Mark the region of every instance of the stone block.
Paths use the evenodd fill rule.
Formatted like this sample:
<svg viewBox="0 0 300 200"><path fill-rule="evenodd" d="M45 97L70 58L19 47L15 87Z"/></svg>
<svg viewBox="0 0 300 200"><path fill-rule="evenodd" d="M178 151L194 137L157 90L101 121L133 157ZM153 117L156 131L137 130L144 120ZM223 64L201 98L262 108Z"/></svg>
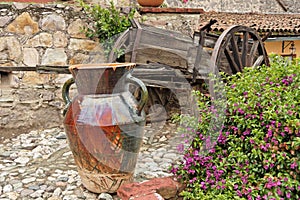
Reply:
<svg viewBox="0 0 300 200"><path fill-rule="evenodd" d="M182 189L182 185L176 181L171 177L166 177L162 178L156 178L140 183L130 183L122 185L117 192L118 196L123 200L128 200L132 198L133 197L141 197L146 194L152 194L157 193L161 195L164 199L170 199L176 197L177 193Z"/></svg>
<svg viewBox="0 0 300 200"><path fill-rule="evenodd" d="M39 30L38 23L33 20L28 12L24 12L16 18L13 22L8 25L6 30L9 32L15 33L18 34L26 34L31 35L37 33Z"/></svg>
<svg viewBox="0 0 300 200"><path fill-rule="evenodd" d="M95 41L84 39L76 39L72 38L71 37L69 46L68 48L72 50L79 50L88 51L92 51L98 47L96 46L100 46L100 44L95 42Z"/></svg>
<svg viewBox="0 0 300 200"><path fill-rule="evenodd" d="M52 35L48 33L43 32L35 36L27 42L25 46L32 47L51 47L53 44Z"/></svg>
<svg viewBox="0 0 300 200"><path fill-rule="evenodd" d="M50 14L42 19L41 25L43 30L54 31L65 30L66 28L66 24L65 20L62 16L55 14Z"/></svg>
<svg viewBox="0 0 300 200"><path fill-rule="evenodd" d="M0 52L2 55L2 59L8 59L18 61L22 60L21 59L22 54L21 49L21 45L19 41L14 37L13 36L10 36L6 37L1 37L0 44Z"/></svg>
<svg viewBox="0 0 300 200"><path fill-rule="evenodd" d="M24 48L23 51L23 61L25 65L30 66L36 66L39 62L39 55L38 51L34 48Z"/></svg>
<svg viewBox="0 0 300 200"><path fill-rule="evenodd" d="M58 31L54 33L53 36L53 43L56 48L64 48L66 47L68 43L68 39L66 34L61 31Z"/></svg>
<svg viewBox="0 0 300 200"><path fill-rule="evenodd" d="M56 65L61 66L66 65L67 61L67 55L64 49L62 48L58 48L54 49L47 49L45 53L42 58L42 65Z"/></svg>
<svg viewBox="0 0 300 200"><path fill-rule="evenodd" d="M68 33L71 37L78 38L86 38L85 33L82 31L84 27L87 27L87 24L80 19L78 19L74 21L69 25L68 29Z"/></svg>
<svg viewBox="0 0 300 200"><path fill-rule="evenodd" d="M79 64L87 63L87 62L89 59L89 55L87 55L80 53L75 54L70 60L69 63L70 65Z"/></svg>
<svg viewBox="0 0 300 200"><path fill-rule="evenodd" d="M11 19L13 17L9 16L1 16L0 19L0 27L4 27Z"/></svg>

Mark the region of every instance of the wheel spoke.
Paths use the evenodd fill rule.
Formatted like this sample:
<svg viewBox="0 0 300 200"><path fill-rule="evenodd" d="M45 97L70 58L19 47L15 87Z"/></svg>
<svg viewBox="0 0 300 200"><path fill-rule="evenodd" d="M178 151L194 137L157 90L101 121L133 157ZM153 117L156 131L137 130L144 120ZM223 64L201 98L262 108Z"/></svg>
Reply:
<svg viewBox="0 0 300 200"><path fill-rule="evenodd" d="M254 67L261 66L264 60L264 56L263 55L259 55L261 56L257 57L256 61L253 63L252 67Z"/></svg>
<svg viewBox="0 0 300 200"><path fill-rule="evenodd" d="M252 47L251 48L249 58L250 56L250 63L249 63L251 67L253 65L254 61L255 55L258 51L259 42L258 40L254 40L253 43Z"/></svg>
<svg viewBox="0 0 300 200"><path fill-rule="evenodd" d="M231 37L232 37L230 42L231 42L232 49L232 53L234 57L234 60L236 64L238 67L238 71L243 71L241 70L242 68L242 63L239 51L238 49L236 35L235 37L234 33L231 33Z"/></svg>
<svg viewBox="0 0 300 200"><path fill-rule="evenodd" d="M224 51L226 57L228 62L231 67L232 74L234 74L240 71L239 68L239 67L236 63L234 57L233 57L231 52L230 51L228 47L226 47Z"/></svg>
<svg viewBox="0 0 300 200"><path fill-rule="evenodd" d="M249 37L249 33L248 32L244 32L243 36L242 51L242 65L243 67L248 66L249 66L248 53L249 44L248 46L249 39L248 41Z"/></svg>

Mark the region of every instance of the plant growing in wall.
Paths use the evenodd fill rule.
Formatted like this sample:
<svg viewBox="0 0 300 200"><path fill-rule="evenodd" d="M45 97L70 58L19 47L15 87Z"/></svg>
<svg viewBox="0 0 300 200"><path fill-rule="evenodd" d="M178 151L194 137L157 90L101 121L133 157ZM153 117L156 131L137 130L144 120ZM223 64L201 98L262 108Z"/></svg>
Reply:
<svg viewBox="0 0 300 200"><path fill-rule="evenodd" d="M106 8L102 7L97 4L87 4L82 0L78 0L80 5L85 11L92 22L93 22L92 27L84 27L83 30L87 37L92 39L94 38L98 38L100 43L102 43L106 56L111 50L112 46L114 42L114 36L128 29L131 25L131 21L133 18L135 13L135 9L131 9L131 11L127 14L121 13L120 9L116 8L116 7L112 1L110 2L110 6ZM121 54L123 53L118 53Z"/></svg>

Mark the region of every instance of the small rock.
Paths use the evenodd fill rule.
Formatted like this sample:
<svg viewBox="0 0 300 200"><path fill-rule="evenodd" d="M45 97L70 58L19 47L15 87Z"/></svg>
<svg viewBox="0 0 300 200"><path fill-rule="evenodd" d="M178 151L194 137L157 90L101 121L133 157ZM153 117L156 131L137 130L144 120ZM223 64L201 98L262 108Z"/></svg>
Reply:
<svg viewBox="0 0 300 200"><path fill-rule="evenodd" d="M167 141L168 139L164 136L163 136L158 140L161 142Z"/></svg>
<svg viewBox="0 0 300 200"><path fill-rule="evenodd" d="M41 158L42 156L42 154L38 152L37 152L33 154L33 159Z"/></svg>
<svg viewBox="0 0 300 200"><path fill-rule="evenodd" d="M17 172L12 172L8 175L11 176L16 176L20 174Z"/></svg>
<svg viewBox="0 0 300 200"><path fill-rule="evenodd" d="M51 185L44 190L47 192L52 192L57 188L52 185Z"/></svg>
<svg viewBox="0 0 300 200"><path fill-rule="evenodd" d="M54 172L58 174L62 174L64 172L62 170L58 169L57 168Z"/></svg>
<svg viewBox="0 0 300 200"><path fill-rule="evenodd" d="M68 181L66 181L70 184L74 183L75 181L76 180L72 177L69 177Z"/></svg>
<svg viewBox="0 0 300 200"><path fill-rule="evenodd" d="M28 189L33 190L35 191L40 189L41 188L37 185L32 185L28 187Z"/></svg>
<svg viewBox="0 0 300 200"><path fill-rule="evenodd" d="M157 199L158 200L164 200L164 199L160 194L156 193L154 193L154 195Z"/></svg>
<svg viewBox="0 0 300 200"><path fill-rule="evenodd" d="M61 198L56 196L51 196L53 197L49 197L48 200L61 200Z"/></svg>
<svg viewBox="0 0 300 200"><path fill-rule="evenodd" d="M55 178L51 176L50 175L47 179L47 180L52 181L56 181L56 178Z"/></svg>
<svg viewBox="0 0 300 200"><path fill-rule="evenodd" d="M6 184L3 188L3 193L6 193L14 191L13 190L13 186L9 184L7 186Z"/></svg>
<svg viewBox="0 0 300 200"><path fill-rule="evenodd" d="M15 190L16 190L22 187L23 186L22 182L17 182L12 184L14 189Z"/></svg>
<svg viewBox="0 0 300 200"><path fill-rule="evenodd" d="M0 176L0 183L3 183L4 182L6 178L4 176Z"/></svg>
<svg viewBox="0 0 300 200"><path fill-rule="evenodd" d="M172 160L177 158L179 156L177 154L173 153L166 153L164 156L164 158L172 159Z"/></svg>
<svg viewBox="0 0 300 200"><path fill-rule="evenodd" d="M47 185L42 185L41 184L40 189L45 190L47 189Z"/></svg>
<svg viewBox="0 0 300 200"><path fill-rule="evenodd" d="M20 195L16 192L8 192L10 193L6 193L6 195L9 199L10 200L17 200Z"/></svg>
<svg viewBox="0 0 300 200"><path fill-rule="evenodd" d="M28 163L30 159L27 157L20 157L16 159L15 158L14 162L22 164L24 164Z"/></svg>
<svg viewBox="0 0 300 200"><path fill-rule="evenodd" d="M113 198L110 194L106 193L101 193L98 197L99 200L113 200Z"/></svg>
<svg viewBox="0 0 300 200"><path fill-rule="evenodd" d="M22 180L23 185L24 184L27 184L36 180L36 178L34 177L28 177L30 178L26 178Z"/></svg>
<svg viewBox="0 0 300 200"><path fill-rule="evenodd" d="M63 157L67 157L72 155L72 152L67 152L63 154Z"/></svg>
<svg viewBox="0 0 300 200"><path fill-rule="evenodd" d="M61 176L60 178L59 176L57 180L63 182L67 182L69 178L65 176Z"/></svg>
<svg viewBox="0 0 300 200"><path fill-rule="evenodd" d="M158 166L158 164L152 161L147 163L146 163L149 169L157 168Z"/></svg>
<svg viewBox="0 0 300 200"><path fill-rule="evenodd" d="M1 153L0 152L0 157L5 157L3 158L11 157L9 156L13 153L10 151L6 151Z"/></svg>
<svg viewBox="0 0 300 200"><path fill-rule="evenodd" d="M27 171L25 170L27 169L21 168L17 171L21 174L22 174Z"/></svg>
<svg viewBox="0 0 300 200"><path fill-rule="evenodd" d="M65 187L67 184L67 182L63 182L59 181L60 182L56 182L56 186L59 187Z"/></svg>
<svg viewBox="0 0 300 200"><path fill-rule="evenodd" d="M67 139L66 134L62 132L63 133L61 133L57 136L54 138L59 139Z"/></svg>
<svg viewBox="0 0 300 200"><path fill-rule="evenodd" d="M65 189L65 191L72 191L76 189L77 187L78 186L71 185L67 185Z"/></svg>
<svg viewBox="0 0 300 200"><path fill-rule="evenodd" d="M73 200L77 198L77 196L75 195L67 195L63 197L63 200Z"/></svg>
<svg viewBox="0 0 300 200"><path fill-rule="evenodd" d="M29 189L25 189L21 191L21 196L24 197L28 196L34 192L34 191Z"/></svg>
<svg viewBox="0 0 300 200"><path fill-rule="evenodd" d="M40 175L44 174L44 170L40 168L38 168L35 173L36 175Z"/></svg>
<svg viewBox="0 0 300 200"><path fill-rule="evenodd" d="M59 197L62 192L61 187L60 189L59 187L55 189L53 193L53 196Z"/></svg>
<svg viewBox="0 0 300 200"><path fill-rule="evenodd" d="M41 197L44 192L44 190L38 190L33 193L29 195L31 196L30 197L36 198Z"/></svg>

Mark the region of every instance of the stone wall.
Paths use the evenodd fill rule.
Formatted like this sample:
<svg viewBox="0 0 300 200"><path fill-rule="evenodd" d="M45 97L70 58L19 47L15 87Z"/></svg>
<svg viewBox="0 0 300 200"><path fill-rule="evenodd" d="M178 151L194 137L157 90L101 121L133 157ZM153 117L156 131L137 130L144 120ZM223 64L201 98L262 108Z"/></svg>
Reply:
<svg viewBox="0 0 300 200"><path fill-rule="evenodd" d="M89 60L92 51L100 51L98 42L86 39L85 35L81 32L82 27L89 25L83 19L86 17L80 8L61 5L25 4L16 4L1 4L2 9L0 11L0 34L1 38L0 45L0 65L6 65L15 66L19 65L23 66L50 65L65 65L83 62L85 60Z"/></svg>
<svg viewBox="0 0 300 200"><path fill-rule="evenodd" d="M80 8L74 6L47 4L26 4L14 3L12 4L0 4L0 66L25 66L48 65L68 65L80 63L95 62L105 58L98 42L86 38L82 31L81 27L89 25L85 15ZM64 107L61 96L61 87L64 81L68 79L71 75L44 74L40 74L36 72L23 72L3 73L2 71L0 79L1 84L0 93L0 137L6 137L19 132L40 128L45 128L62 125L62 116L61 112Z"/></svg>

